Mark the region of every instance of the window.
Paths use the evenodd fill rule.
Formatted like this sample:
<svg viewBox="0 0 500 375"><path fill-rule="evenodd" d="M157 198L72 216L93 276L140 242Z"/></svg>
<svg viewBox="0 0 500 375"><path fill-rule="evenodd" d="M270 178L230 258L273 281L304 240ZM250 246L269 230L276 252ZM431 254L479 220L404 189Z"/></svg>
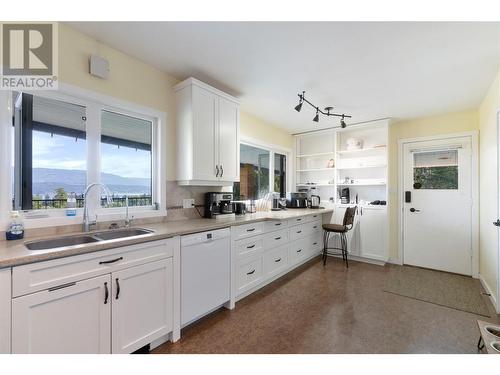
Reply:
<svg viewBox="0 0 500 375"><path fill-rule="evenodd" d="M233 190L235 199L252 199L254 200L262 198L271 191L279 192L281 196L285 196L286 190L286 155L275 152L274 151L243 143L240 143L240 182L234 183Z"/></svg>
<svg viewBox="0 0 500 375"><path fill-rule="evenodd" d="M15 94L16 103L13 128L14 146L14 165L13 208L23 210L57 208L66 208L67 193L72 192L82 196L86 183L86 107L60 101L23 94Z"/></svg>
<svg viewBox="0 0 500 375"><path fill-rule="evenodd" d="M129 206L152 206L152 122L142 119L108 111L102 111L101 120L101 182L105 184L113 194L113 207L125 207L125 196L129 197ZM102 197L101 205L107 205L106 197Z"/></svg>
<svg viewBox="0 0 500 375"><path fill-rule="evenodd" d="M83 207L83 194L89 182L100 182L106 185L112 194L113 207L123 207L127 195L130 206L155 207L158 201L155 182L159 172L154 170L155 152L158 152L155 142L155 130L156 122L154 117L126 114L120 110L108 109L93 102L82 100L69 100L22 93L13 93L14 108L13 112L12 141L12 208L18 210L66 209L68 193L75 193L78 207ZM98 193L94 197L89 197L89 204L96 209L99 207ZM101 197L101 207L107 207L105 197ZM96 119L89 122L88 118Z"/></svg>
<svg viewBox="0 0 500 375"><path fill-rule="evenodd" d="M458 189L458 150L444 150L442 151L431 151L414 153L414 189L439 189L454 190Z"/></svg>

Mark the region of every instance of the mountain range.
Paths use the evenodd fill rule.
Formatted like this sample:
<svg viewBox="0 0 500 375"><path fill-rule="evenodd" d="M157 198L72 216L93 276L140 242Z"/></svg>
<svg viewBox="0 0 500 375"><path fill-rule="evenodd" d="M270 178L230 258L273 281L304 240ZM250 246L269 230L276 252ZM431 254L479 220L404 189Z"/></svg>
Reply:
<svg viewBox="0 0 500 375"><path fill-rule="evenodd" d="M67 192L74 192L77 194L82 194L86 186L86 170L72 170L44 168L33 168L33 180L32 191L33 195L53 195L57 188L62 188ZM134 195L151 194L151 181L147 178L143 178L125 177L108 173L101 173L101 182L105 184L114 195L120 195L127 194Z"/></svg>

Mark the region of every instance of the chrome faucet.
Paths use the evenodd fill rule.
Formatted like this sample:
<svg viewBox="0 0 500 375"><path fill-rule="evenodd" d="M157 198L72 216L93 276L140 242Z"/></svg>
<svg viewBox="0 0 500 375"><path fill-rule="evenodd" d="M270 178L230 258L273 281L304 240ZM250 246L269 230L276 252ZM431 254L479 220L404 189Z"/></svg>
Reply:
<svg viewBox="0 0 500 375"><path fill-rule="evenodd" d="M129 217L129 198L127 194L125 197L126 214L125 221L125 227L128 228L129 228L135 216Z"/></svg>
<svg viewBox="0 0 500 375"><path fill-rule="evenodd" d="M91 226L97 225L97 214L95 220L90 220L89 217L87 202L87 196L90 190L95 186L99 186L103 189L106 194L106 196L108 207L112 203L112 199L110 191L107 186L101 183L92 183L87 186L84 192L84 199L83 222L83 231L86 232L90 231Z"/></svg>

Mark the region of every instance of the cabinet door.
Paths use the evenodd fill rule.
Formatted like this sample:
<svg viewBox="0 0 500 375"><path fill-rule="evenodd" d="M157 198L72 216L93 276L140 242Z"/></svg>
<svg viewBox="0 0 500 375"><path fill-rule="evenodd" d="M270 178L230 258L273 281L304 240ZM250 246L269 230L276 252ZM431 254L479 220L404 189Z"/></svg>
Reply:
<svg viewBox="0 0 500 375"><path fill-rule="evenodd" d="M378 209L362 208L360 211L360 246L361 256L378 260L386 261L388 257L387 238L387 217L386 210Z"/></svg>
<svg viewBox="0 0 500 375"><path fill-rule="evenodd" d="M238 104L223 98L219 98L219 160L218 164L222 169L220 180L230 182L239 181L239 108Z"/></svg>
<svg viewBox="0 0 500 375"><path fill-rule="evenodd" d="M204 89L197 86L193 86L193 151L193 179L198 180L213 181L217 181L216 170L216 165L218 164L217 145L217 134L218 130L216 124L218 97L214 94Z"/></svg>
<svg viewBox="0 0 500 375"><path fill-rule="evenodd" d="M112 273L113 294L111 298L113 302L112 315L112 353L130 353L172 331L173 321L173 281L172 258L161 260Z"/></svg>
<svg viewBox="0 0 500 375"><path fill-rule="evenodd" d="M11 268L0 270L0 354L7 354L11 352L11 290Z"/></svg>
<svg viewBox="0 0 500 375"><path fill-rule="evenodd" d="M84 354L97 353L110 353L111 305L111 282L109 274L61 286L15 298L12 302L12 353L40 353L44 354L55 353L80 353Z"/></svg>

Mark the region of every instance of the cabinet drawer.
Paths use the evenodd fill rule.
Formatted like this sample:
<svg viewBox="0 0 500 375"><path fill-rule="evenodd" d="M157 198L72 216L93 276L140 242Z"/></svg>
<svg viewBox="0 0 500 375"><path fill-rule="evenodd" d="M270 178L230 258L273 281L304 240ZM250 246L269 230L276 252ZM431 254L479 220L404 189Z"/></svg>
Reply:
<svg viewBox="0 0 500 375"><path fill-rule="evenodd" d="M317 221L319 220L321 224L322 218L322 214L318 213L317 214L313 214L308 216L308 221Z"/></svg>
<svg viewBox="0 0 500 375"><path fill-rule="evenodd" d="M275 275L279 273L283 270L287 268L289 263L288 260L288 245L283 246L268 252L264 254L264 269L266 277L270 277Z"/></svg>
<svg viewBox="0 0 500 375"><path fill-rule="evenodd" d="M101 251L42 262L13 267L13 296L15 297L85 279L137 265L173 256L174 238L165 240L150 242Z"/></svg>
<svg viewBox="0 0 500 375"><path fill-rule="evenodd" d="M321 221L316 220L309 223L311 233L314 232L318 232L322 230L322 225Z"/></svg>
<svg viewBox="0 0 500 375"><path fill-rule="evenodd" d="M304 237L310 234L312 229L312 227L309 223L305 223L303 224L294 226L290 228L290 240L293 241Z"/></svg>
<svg viewBox="0 0 500 375"><path fill-rule="evenodd" d="M306 258L309 254L309 248L308 250L309 241L307 241L307 238L303 238L298 240L291 243L290 246L290 262L291 264L295 264Z"/></svg>
<svg viewBox="0 0 500 375"><path fill-rule="evenodd" d="M270 220L272 221L268 221L264 222L264 228L265 232L269 232L285 228L288 226L288 221L286 220Z"/></svg>
<svg viewBox="0 0 500 375"><path fill-rule="evenodd" d="M294 225L306 223L308 220L308 216L299 216L301 217L292 218L294 219L289 219L290 225Z"/></svg>
<svg viewBox="0 0 500 375"><path fill-rule="evenodd" d="M262 252L263 248L263 240L262 236L256 236L246 239L236 241L236 251L238 258L244 258L255 255Z"/></svg>
<svg viewBox="0 0 500 375"><path fill-rule="evenodd" d="M281 230L272 232L267 234L263 236L263 239L264 249L273 249L288 243L289 239L289 232L287 228Z"/></svg>
<svg viewBox="0 0 500 375"><path fill-rule="evenodd" d="M263 256L253 258L238 262L237 274L238 282L238 295L252 288L260 283L263 279Z"/></svg>
<svg viewBox="0 0 500 375"><path fill-rule="evenodd" d="M236 240L252 236L258 235L263 233L263 222L257 222L255 223L242 225L233 227L234 229L234 239Z"/></svg>

